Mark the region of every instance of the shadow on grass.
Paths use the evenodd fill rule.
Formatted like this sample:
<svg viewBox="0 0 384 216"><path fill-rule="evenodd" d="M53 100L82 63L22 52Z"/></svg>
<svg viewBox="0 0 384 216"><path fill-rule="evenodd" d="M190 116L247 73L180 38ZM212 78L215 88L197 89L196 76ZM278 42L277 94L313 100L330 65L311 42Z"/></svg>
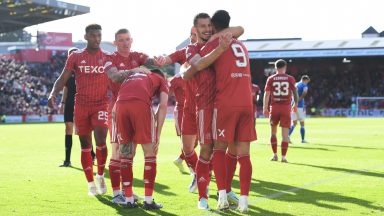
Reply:
<svg viewBox="0 0 384 216"><path fill-rule="evenodd" d="M289 148L299 149L310 150L314 150L329 151L334 151L336 150L332 150L327 148L316 147L312 147L298 146L294 144L289 144Z"/></svg>
<svg viewBox="0 0 384 216"><path fill-rule="evenodd" d="M293 202L309 204L313 205L327 209L340 210L348 210L339 205L343 203L348 203L357 205L371 210L375 210L384 211L384 207L376 206L372 202L354 197L346 196L332 192L321 192L312 190L305 188L298 188L294 186L273 182L262 181L260 180L252 179L251 186L251 191L255 191L262 196L253 200L249 200L249 204L251 209L255 208L255 206L261 206L257 203L260 203L265 200L272 199L288 202ZM236 179L234 179L232 184L234 188L239 188L239 181ZM256 210L261 213L266 210L256 207L255 211ZM269 215L268 212L264 213ZM273 212L272 214L277 214Z"/></svg>
<svg viewBox="0 0 384 216"><path fill-rule="evenodd" d="M155 182L155 187L154 185L155 191L155 192L160 194L169 196L173 195L177 195L175 193L171 192L170 191L170 187L166 185ZM144 183L142 179L133 178L133 189L136 188L144 188ZM105 172L104 177L108 179L110 179L108 169L105 169ZM81 168L72 166L70 168L83 172L83 169Z"/></svg>
<svg viewBox="0 0 384 216"><path fill-rule="evenodd" d="M383 150L384 152L384 148L380 148L368 147L354 146L338 145L323 144L317 143L312 144L315 145L324 146L331 147L346 148L360 149L373 150Z"/></svg>
<svg viewBox="0 0 384 216"><path fill-rule="evenodd" d="M304 166L312 167L317 168L334 171L344 172L354 174L369 176L374 177L384 178L384 174L380 173L373 172L361 170L347 169L346 168L332 167L323 166L308 164L294 163L290 163L290 164ZM384 163L383 166L384 168Z"/></svg>
<svg viewBox="0 0 384 216"><path fill-rule="evenodd" d="M97 199L103 204L115 209L118 215L153 215L154 213L157 215L172 216L176 216L176 214L174 214L164 211L167 208L165 207L161 208L163 209L148 211L143 209L141 203L139 203L139 208L129 209L121 205L113 204L110 200L113 198L110 196L96 196ZM149 213L147 212L151 212L151 214Z"/></svg>

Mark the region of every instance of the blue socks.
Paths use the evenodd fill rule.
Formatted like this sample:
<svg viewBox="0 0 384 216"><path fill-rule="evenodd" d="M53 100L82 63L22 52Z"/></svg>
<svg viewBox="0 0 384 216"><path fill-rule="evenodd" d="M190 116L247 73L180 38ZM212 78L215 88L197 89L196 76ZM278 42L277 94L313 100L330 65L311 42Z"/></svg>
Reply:
<svg viewBox="0 0 384 216"><path fill-rule="evenodd" d="M305 137L305 129L303 125L300 129L300 132L302 140L303 141Z"/></svg>
<svg viewBox="0 0 384 216"><path fill-rule="evenodd" d="M289 130L289 137L291 135L295 127L295 125L292 125Z"/></svg>

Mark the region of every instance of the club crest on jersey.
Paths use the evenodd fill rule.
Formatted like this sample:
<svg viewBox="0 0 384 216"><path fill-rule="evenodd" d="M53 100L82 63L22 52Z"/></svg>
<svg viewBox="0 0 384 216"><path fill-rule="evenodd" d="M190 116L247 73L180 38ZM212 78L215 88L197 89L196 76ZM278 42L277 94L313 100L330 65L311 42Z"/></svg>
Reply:
<svg viewBox="0 0 384 216"><path fill-rule="evenodd" d="M81 73L94 74L100 74L104 73L104 66L78 66L79 69Z"/></svg>
<svg viewBox="0 0 384 216"><path fill-rule="evenodd" d="M79 63L84 64L86 64L86 62L87 61L83 60Z"/></svg>
<svg viewBox="0 0 384 216"><path fill-rule="evenodd" d="M119 67L125 67L125 64L124 63L120 63Z"/></svg>

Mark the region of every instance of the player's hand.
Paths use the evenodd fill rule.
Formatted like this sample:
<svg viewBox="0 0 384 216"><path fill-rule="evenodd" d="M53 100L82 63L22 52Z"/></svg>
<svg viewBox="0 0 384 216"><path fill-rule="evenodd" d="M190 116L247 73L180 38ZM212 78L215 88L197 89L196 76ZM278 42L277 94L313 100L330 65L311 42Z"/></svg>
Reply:
<svg viewBox="0 0 384 216"><path fill-rule="evenodd" d="M295 105L294 107L293 105L292 112L296 113L297 111L297 106Z"/></svg>
<svg viewBox="0 0 384 216"><path fill-rule="evenodd" d="M48 107L53 108L51 109L55 108L56 104L55 105L56 100L56 96L55 96L51 94L50 94L48 98Z"/></svg>
<svg viewBox="0 0 384 216"><path fill-rule="evenodd" d="M160 67L164 66L165 65L167 60L166 56L160 55L158 56L154 56L154 61L155 65L159 66Z"/></svg>
<svg viewBox="0 0 384 216"><path fill-rule="evenodd" d="M270 113L269 113L268 109L263 109L263 113L265 117L269 117Z"/></svg>
<svg viewBox="0 0 384 216"><path fill-rule="evenodd" d="M225 35L220 36L220 40L219 45L221 47L225 50L228 49L228 48L232 41L232 37L233 37L232 33L228 32L224 34Z"/></svg>
<svg viewBox="0 0 384 216"><path fill-rule="evenodd" d="M59 114L63 114L64 113L64 109L65 105L64 103L60 103L59 108Z"/></svg>

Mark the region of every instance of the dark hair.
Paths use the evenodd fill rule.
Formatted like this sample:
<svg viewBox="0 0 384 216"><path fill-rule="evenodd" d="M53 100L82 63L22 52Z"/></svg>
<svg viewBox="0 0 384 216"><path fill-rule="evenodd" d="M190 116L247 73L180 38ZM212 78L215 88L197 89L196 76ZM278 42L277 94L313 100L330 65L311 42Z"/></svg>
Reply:
<svg viewBox="0 0 384 216"><path fill-rule="evenodd" d="M303 75L301 78L302 81L310 81L310 79L308 75Z"/></svg>
<svg viewBox="0 0 384 216"><path fill-rule="evenodd" d="M115 34L115 39L116 39L118 34L123 34L130 33L128 29L122 28L124 29L119 29Z"/></svg>
<svg viewBox="0 0 384 216"><path fill-rule="evenodd" d="M102 30L101 26L98 24L91 24L87 26L86 25L85 32L88 33L92 30Z"/></svg>
<svg viewBox="0 0 384 216"><path fill-rule="evenodd" d="M281 59L277 60L275 63L275 67L278 68L282 68L286 66L287 66L287 62L285 60Z"/></svg>
<svg viewBox="0 0 384 216"><path fill-rule="evenodd" d="M156 69L152 69L150 70L151 72L159 75L165 79L166 79L166 77L165 73L163 73L160 69L154 68Z"/></svg>
<svg viewBox="0 0 384 216"><path fill-rule="evenodd" d="M195 27L197 24L197 20L199 19L203 19L210 18L210 16L206 13L201 13L197 14L194 18L193 23Z"/></svg>
<svg viewBox="0 0 384 216"><path fill-rule="evenodd" d="M72 52L79 50L79 49L75 47L71 47L73 48L68 49L67 53L68 57Z"/></svg>
<svg viewBox="0 0 384 216"><path fill-rule="evenodd" d="M229 27L230 20L231 18L228 12L224 10L219 10L215 12L211 19L212 24L213 24L216 29L216 30L220 31L221 30Z"/></svg>

